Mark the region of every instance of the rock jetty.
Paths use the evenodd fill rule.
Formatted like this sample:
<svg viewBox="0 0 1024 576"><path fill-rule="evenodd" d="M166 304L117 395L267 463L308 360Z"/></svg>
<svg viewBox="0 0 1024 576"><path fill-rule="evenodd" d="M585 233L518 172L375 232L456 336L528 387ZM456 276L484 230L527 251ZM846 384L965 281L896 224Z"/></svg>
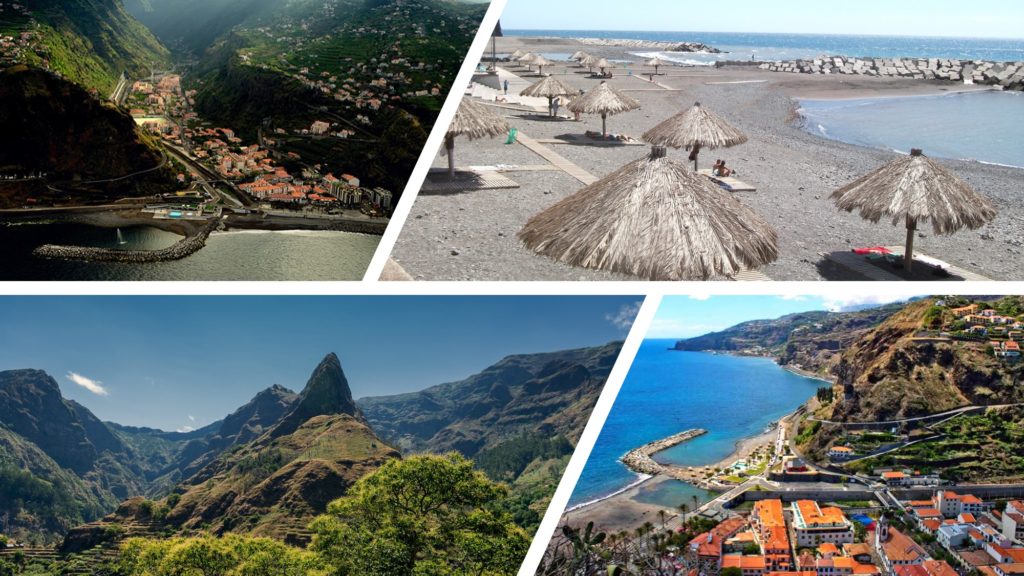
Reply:
<svg viewBox="0 0 1024 576"><path fill-rule="evenodd" d="M641 474L656 475L664 471L664 467L653 460L652 455L707 433L708 431L700 428L687 430L665 438L646 444L627 453L621 460L624 465L632 471Z"/></svg>
<svg viewBox="0 0 1024 576"><path fill-rule="evenodd" d="M668 52L712 53L716 54L724 52L702 43L692 42L675 42L620 39L580 38L576 39L580 43L592 46L607 46L622 47L638 49L651 49Z"/></svg>
<svg viewBox="0 0 1024 576"><path fill-rule="evenodd" d="M951 59L867 58L855 58L840 56L823 56L812 60L800 60L762 63L759 67L764 70L783 72L813 74L839 74L910 78L926 80L941 80L998 86L1011 90L1024 90L1024 62L1013 62L971 61Z"/></svg>
<svg viewBox="0 0 1024 576"><path fill-rule="evenodd" d="M209 236L218 226L221 221L214 219L196 233L187 237L165 249L148 251L142 250L118 250L102 248L74 246L45 245L34 250L33 254L38 257L55 259L102 262L140 263L151 263L178 260L183 259L203 248Z"/></svg>

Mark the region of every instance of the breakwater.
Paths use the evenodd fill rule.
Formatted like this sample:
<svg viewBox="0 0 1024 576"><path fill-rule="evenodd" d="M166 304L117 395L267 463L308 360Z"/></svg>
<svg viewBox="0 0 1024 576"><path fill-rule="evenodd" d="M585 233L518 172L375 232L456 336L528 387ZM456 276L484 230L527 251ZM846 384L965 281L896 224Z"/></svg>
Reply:
<svg viewBox="0 0 1024 576"><path fill-rule="evenodd" d="M662 439L651 442L628 452L621 460L624 465L634 472L641 474L658 475L665 467L653 460L652 455L707 433L705 429L697 428L687 430Z"/></svg>
<svg viewBox="0 0 1024 576"><path fill-rule="evenodd" d="M998 86L1008 90L1024 90L1024 62L999 62L975 60L971 61L951 59L871 58L856 58L841 56L822 56L815 59L760 63L759 68L768 71L813 74L837 74L908 78L926 80L941 80Z"/></svg>
<svg viewBox="0 0 1024 576"><path fill-rule="evenodd" d="M150 263L170 261L183 259L193 254L204 247L209 236L220 224L219 220L213 219L199 230L171 246L160 250L118 250L103 248L75 246L43 245L33 251L34 255L42 258L96 262L141 263Z"/></svg>
<svg viewBox="0 0 1024 576"><path fill-rule="evenodd" d="M684 42L620 39L586 38L575 38L582 44L593 46L610 46L637 49L650 49L668 52L709 53L715 54L723 52L719 49L697 42Z"/></svg>

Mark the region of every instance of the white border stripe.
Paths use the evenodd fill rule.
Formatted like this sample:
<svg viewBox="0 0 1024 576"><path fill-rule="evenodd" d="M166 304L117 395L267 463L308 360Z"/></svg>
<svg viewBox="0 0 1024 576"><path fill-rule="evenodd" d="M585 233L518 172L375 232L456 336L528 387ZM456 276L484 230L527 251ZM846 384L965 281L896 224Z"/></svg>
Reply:
<svg viewBox="0 0 1024 576"><path fill-rule="evenodd" d="M661 303L661 295L647 297L636 318L587 424L531 545L518 576L534 576L552 537L558 527L562 513L566 508L581 474L616 399L627 374Z"/></svg>
<svg viewBox="0 0 1024 576"><path fill-rule="evenodd" d="M460 104L466 88L470 83L477 65L505 8L507 0L492 0L476 36L456 77L446 100L404 190L403 194L363 279L368 282L377 282L403 228L436 154Z"/></svg>

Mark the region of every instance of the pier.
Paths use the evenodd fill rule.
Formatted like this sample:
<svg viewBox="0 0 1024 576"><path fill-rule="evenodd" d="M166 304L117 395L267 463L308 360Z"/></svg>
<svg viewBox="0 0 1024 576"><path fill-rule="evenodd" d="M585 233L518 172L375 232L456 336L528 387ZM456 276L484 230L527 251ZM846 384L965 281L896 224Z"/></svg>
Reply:
<svg viewBox="0 0 1024 576"><path fill-rule="evenodd" d="M657 453L707 433L705 429L696 428L684 431L665 438L648 443L627 453L621 460L630 470L642 474L657 475L664 471L665 467L653 460L652 456Z"/></svg>

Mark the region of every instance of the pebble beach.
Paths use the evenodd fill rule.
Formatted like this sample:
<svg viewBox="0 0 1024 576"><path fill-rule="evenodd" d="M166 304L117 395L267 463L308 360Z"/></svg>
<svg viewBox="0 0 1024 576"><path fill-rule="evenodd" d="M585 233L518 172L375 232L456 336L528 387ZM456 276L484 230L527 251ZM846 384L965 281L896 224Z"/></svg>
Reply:
<svg viewBox="0 0 1024 576"><path fill-rule="evenodd" d="M864 278L826 261L821 254L866 246L902 245L906 230L885 221L875 224L836 209L829 196L834 190L894 159L892 152L826 139L804 131L797 109L797 98L838 99L933 95L987 87L916 79L779 73L739 64L717 67L664 66L651 84L635 48L556 38L507 37L499 40L500 52L569 53L581 50L618 62L609 85L642 102L642 109L607 118L609 132L635 137L697 101L744 132L750 141L730 149L704 150L700 167L709 167L719 157L735 170L737 177L757 187L757 192L735 192L739 199L764 217L779 232L779 260L759 270L773 280L860 280ZM506 145L504 138L469 140L456 140L457 166L507 166L502 174L519 184L519 188L419 194L392 256L415 280L634 280L638 278L568 266L530 252L515 236L529 218L585 186L565 171L542 167L547 161L521 144ZM994 280L1024 279L1024 170L970 161L940 159L941 163L989 198L998 211L997 219L979 230L964 230L952 236L936 236L926 224L914 242L917 250ZM610 145L577 142L542 144L598 179L649 153L647 145ZM601 117L584 115L580 120L554 120L511 107L491 107L521 133L542 142L601 129ZM591 90L600 82L572 63L560 62L543 70L576 88ZM529 83L539 79L514 63L503 65ZM439 152L433 166L447 167L448 158ZM685 162L685 151L669 151L669 156Z"/></svg>

